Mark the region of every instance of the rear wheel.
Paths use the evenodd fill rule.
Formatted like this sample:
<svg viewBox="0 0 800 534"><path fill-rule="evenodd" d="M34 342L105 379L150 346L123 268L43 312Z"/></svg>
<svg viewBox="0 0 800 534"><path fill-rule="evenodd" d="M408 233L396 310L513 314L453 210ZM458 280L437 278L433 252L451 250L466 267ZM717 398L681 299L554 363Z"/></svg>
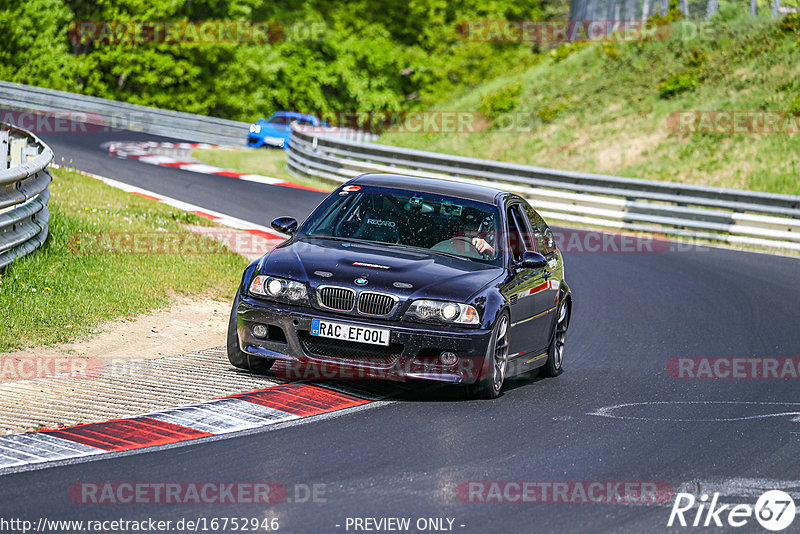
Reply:
<svg viewBox="0 0 800 534"><path fill-rule="evenodd" d="M509 339L509 321L508 314L504 312L497 321L491 337L482 368L478 380L474 383L467 386L468 394L474 398L497 398L500 394L506 374L508 363Z"/></svg>
<svg viewBox="0 0 800 534"><path fill-rule="evenodd" d="M239 302L239 294L238 290L234 301L229 321L227 336L227 352L230 363L236 367L256 373L267 373L274 364L274 360L250 355L242 351L240 347L237 329L237 310Z"/></svg>
<svg viewBox="0 0 800 534"><path fill-rule="evenodd" d="M566 298L559 305L554 335L548 350L548 358L546 363L542 368L543 375L547 377L554 377L561 373L562 368L565 346L566 335L569 323L569 304Z"/></svg>

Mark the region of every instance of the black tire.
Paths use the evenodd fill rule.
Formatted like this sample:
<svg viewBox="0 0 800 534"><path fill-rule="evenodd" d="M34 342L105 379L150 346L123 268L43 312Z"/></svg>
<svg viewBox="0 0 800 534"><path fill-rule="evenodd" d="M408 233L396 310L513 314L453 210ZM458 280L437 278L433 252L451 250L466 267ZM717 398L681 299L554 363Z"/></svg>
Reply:
<svg viewBox="0 0 800 534"><path fill-rule="evenodd" d="M565 345L566 335L569 324L570 314L570 306L569 302L566 298L560 302L557 313L552 340L548 348L548 357L545 365L541 368L542 376L549 377L556 377L561 373L562 369Z"/></svg>
<svg viewBox="0 0 800 534"><path fill-rule="evenodd" d="M467 393L471 398L492 399L499 397L501 392L508 366L508 356L510 321L508 313L504 311L495 323L482 368L477 381L467 386Z"/></svg>
<svg viewBox="0 0 800 534"><path fill-rule="evenodd" d="M230 363L236 367L256 373L263 374L268 372L273 365L275 360L250 355L240 350L237 328L237 311L239 300L239 294L238 290L234 301L229 321L227 335L227 352Z"/></svg>

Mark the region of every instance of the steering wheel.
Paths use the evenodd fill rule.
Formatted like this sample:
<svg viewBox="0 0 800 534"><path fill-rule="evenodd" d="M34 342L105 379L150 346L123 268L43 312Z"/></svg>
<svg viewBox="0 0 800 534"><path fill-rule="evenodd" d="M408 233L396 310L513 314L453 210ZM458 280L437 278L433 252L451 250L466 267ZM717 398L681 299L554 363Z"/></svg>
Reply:
<svg viewBox="0 0 800 534"><path fill-rule="evenodd" d="M472 253L478 257L484 257L485 255L478 250L473 244L471 238L464 236L457 236L450 238L451 247L455 250L463 250L453 243L457 242L464 243L468 246L462 249L466 252L471 249Z"/></svg>

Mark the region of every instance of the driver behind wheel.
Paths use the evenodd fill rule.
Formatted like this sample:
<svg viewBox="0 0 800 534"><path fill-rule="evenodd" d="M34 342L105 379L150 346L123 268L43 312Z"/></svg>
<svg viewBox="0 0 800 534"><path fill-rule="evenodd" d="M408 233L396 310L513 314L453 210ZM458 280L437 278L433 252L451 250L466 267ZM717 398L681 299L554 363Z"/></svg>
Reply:
<svg viewBox="0 0 800 534"><path fill-rule="evenodd" d="M478 224L468 222L461 228L449 239L440 242L433 246L432 250L473 258L492 259L497 255L494 244L495 238L494 220L490 217L488 217Z"/></svg>

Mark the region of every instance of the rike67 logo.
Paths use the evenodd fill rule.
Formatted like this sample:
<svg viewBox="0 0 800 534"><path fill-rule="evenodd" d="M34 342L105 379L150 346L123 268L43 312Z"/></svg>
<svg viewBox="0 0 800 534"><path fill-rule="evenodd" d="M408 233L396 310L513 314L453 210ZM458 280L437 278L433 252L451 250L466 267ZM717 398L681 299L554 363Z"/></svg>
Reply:
<svg viewBox="0 0 800 534"><path fill-rule="evenodd" d="M749 504L719 504L719 493L714 493L710 501L708 495L704 494L698 499L690 493L678 493L673 504L667 526L720 527L741 527L748 524L753 518L764 528L771 531L782 531L791 525L794 520L796 511L794 500L788 493L778 490L770 490L761 495L754 506Z"/></svg>

